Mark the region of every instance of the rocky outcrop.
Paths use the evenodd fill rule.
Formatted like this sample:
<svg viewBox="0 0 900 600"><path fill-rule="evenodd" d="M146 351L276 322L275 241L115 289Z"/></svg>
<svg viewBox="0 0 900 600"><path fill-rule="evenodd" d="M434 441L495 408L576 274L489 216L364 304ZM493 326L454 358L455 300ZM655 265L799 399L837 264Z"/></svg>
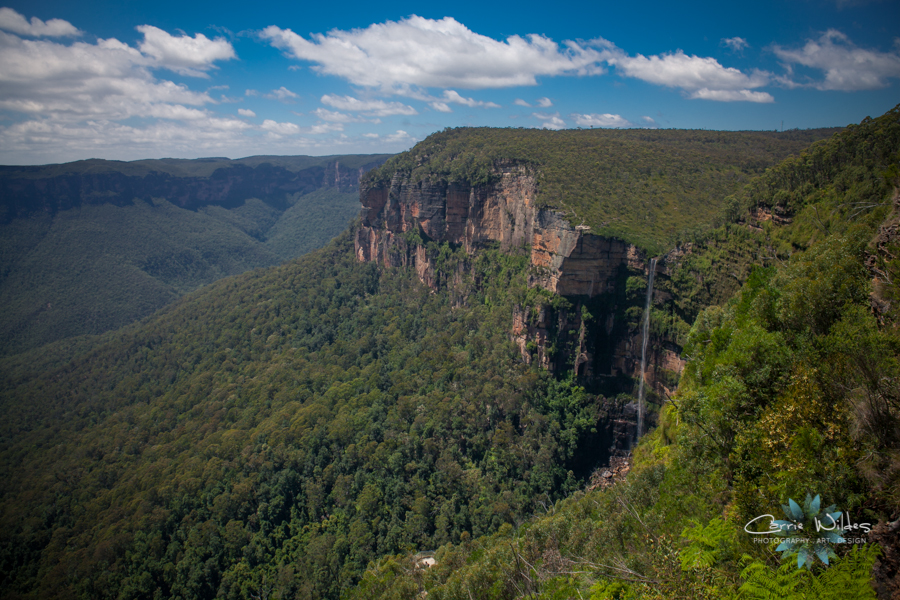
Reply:
<svg viewBox="0 0 900 600"><path fill-rule="evenodd" d="M583 385L608 392L627 391L640 373L641 331L627 324L622 312L627 308L623 290L628 276L646 276L649 262L636 247L617 239L594 235L585 227L571 225L562 213L538 207L536 177L526 166L510 164L498 166L494 183L482 186L436 180L411 181L405 173L395 173L389 184L361 184L361 223L355 234L355 250L359 261L375 261L390 267L407 266L415 269L420 279L434 289L448 283L440 278L459 280L463 273L437 273L424 246L429 241L450 244L470 254L491 243L507 250L530 248L530 285L543 287L568 299L572 307L556 310L549 306L519 307L512 316L511 335L526 362L534 361L551 371L560 372L574 367ZM661 397L685 364L678 355L679 348L664 339L651 344L646 380ZM658 265L659 276L666 277L672 262L678 258L677 251L667 263L667 256ZM592 315L587 321L582 320L585 313Z"/></svg>
<svg viewBox="0 0 900 600"><path fill-rule="evenodd" d="M360 227L357 231L355 244L358 258L363 261L376 261L389 266L414 265L425 281L429 268L425 254L415 249L417 240L444 242L463 247L470 253L489 243L499 243L502 249L531 247L532 283L564 296L595 296L613 290L620 267L644 270L644 259L635 247L622 241L591 234L588 228L571 225L562 213L536 207L537 186L533 174L524 166L509 165L498 168L497 182L486 186L430 181L413 182L398 172L388 186L362 186L360 192L362 207Z"/></svg>

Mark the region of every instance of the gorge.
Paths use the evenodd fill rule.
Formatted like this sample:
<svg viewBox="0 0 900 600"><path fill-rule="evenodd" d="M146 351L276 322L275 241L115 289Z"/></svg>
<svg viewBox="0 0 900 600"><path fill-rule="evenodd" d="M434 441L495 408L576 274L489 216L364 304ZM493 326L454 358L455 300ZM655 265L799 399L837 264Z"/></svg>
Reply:
<svg viewBox="0 0 900 600"><path fill-rule="evenodd" d="M465 129L441 131L361 177L361 219L324 247L287 263L220 279L119 330L58 341L0 358L0 560L4 597L413 599L620 598L718 598L742 594L761 581L808 591L837 577L837 594L868 589L879 548L878 585L895 590L898 444L897 261L900 114L897 110L838 132L573 131ZM839 549L830 567L801 572L741 535L743 523L809 493L876 524L869 544ZM642 378L647 404L642 438L634 447ZM421 551L433 551L434 564L421 569Z"/></svg>

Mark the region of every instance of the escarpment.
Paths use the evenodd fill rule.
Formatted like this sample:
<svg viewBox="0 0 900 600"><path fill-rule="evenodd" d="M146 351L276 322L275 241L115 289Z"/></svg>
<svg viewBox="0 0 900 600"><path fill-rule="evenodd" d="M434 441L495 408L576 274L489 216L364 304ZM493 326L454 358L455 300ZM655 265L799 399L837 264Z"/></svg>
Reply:
<svg viewBox="0 0 900 600"><path fill-rule="evenodd" d="M531 283L563 296L595 296L611 290L621 266L637 271L645 269L645 259L636 247L617 239L592 235L587 227L571 225L563 213L536 207L537 188L534 175L524 166L507 166L498 169L496 183L480 186L460 182L426 181L413 182L399 173L395 175L389 187L362 185L360 191L362 207L360 227L357 231L355 244L358 258L363 261L376 261L388 266L412 265L423 274L429 270L428 259L420 250L423 242L434 241L463 247L470 254L491 243L498 243L502 249L528 248L534 272Z"/></svg>
<svg viewBox="0 0 900 600"><path fill-rule="evenodd" d="M422 281L435 289L445 285L452 287L461 274L443 272L437 267L432 243L445 244L473 255L484 247L497 246L508 252L528 252L530 267L528 286L541 288L561 296L565 302L518 307L511 316L510 334L526 362L536 361L549 371L562 373L573 368L583 386L608 396L631 391L640 372L641 332L637 325L644 303L641 294L628 294L629 279L646 279L649 258L637 247L618 239L596 235L588 227L572 224L565 213L542 207L536 202L538 191L535 173L525 165L508 164L497 166L490 183L482 185L439 179L413 181L407 173L396 171L388 183L361 183L361 222L355 233L356 258L390 267L413 267ZM656 336L650 351L646 382L661 395L677 378L683 365L678 353L680 348L664 336ZM660 261L657 277L667 277L667 262Z"/></svg>

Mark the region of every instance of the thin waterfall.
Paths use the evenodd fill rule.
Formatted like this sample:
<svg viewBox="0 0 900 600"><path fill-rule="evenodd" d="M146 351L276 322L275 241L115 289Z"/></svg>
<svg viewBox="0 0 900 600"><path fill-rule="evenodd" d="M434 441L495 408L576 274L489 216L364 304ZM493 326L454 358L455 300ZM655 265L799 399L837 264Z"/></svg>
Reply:
<svg viewBox="0 0 900 600"><path fill-rule="evenodd" d="M638 414L636 440L640 438L643 433L644 409L644 398L646 359L649 336L650 309L652 300L654 278L657 259L653 257L650 262L647 291L646 298L642 331L642 341L641 364L639 388L638 401Z"/></svg>

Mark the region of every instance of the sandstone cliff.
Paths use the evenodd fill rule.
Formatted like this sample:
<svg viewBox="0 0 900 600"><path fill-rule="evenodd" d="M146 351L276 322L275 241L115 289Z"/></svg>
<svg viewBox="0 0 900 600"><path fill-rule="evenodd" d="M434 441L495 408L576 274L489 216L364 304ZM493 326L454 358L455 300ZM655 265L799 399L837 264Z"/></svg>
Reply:
<svg viewBox="0 0 900 600"><path fill-rule="evenodd" d="M631 391L635 378L640 376L641 332L625 314L643 311L643 299L629 301L624 292L627 278L647 276L648 259L640 249L620 240L592 234L588 228L572 224L563 213L536 207L537 186L535 175L527 166L512 164L497 165L493 183L483 185L437 180L414 181L404 172L396 172L388 184L364 183L360 185L361 223L355 234L355 250L360 261L376 261L386 266L409 266L415 268L421 280L436 289L441 283L425 244L429 242L447 243L470 254L489 244L499 244L503 250L529 250L531 269L528 285L541 287L567 298L569 307L556 309L546 304L535 311L523 306L512 315L510 333L526 361L534 361L557 373L574 367L581 383L605 395ZM651 345L647 376L652 388L662 395L684 366L678 355L679 347L666 339L656 339ZM657 267L658 277L665 277L670 265L663 259Z"/></svg>

